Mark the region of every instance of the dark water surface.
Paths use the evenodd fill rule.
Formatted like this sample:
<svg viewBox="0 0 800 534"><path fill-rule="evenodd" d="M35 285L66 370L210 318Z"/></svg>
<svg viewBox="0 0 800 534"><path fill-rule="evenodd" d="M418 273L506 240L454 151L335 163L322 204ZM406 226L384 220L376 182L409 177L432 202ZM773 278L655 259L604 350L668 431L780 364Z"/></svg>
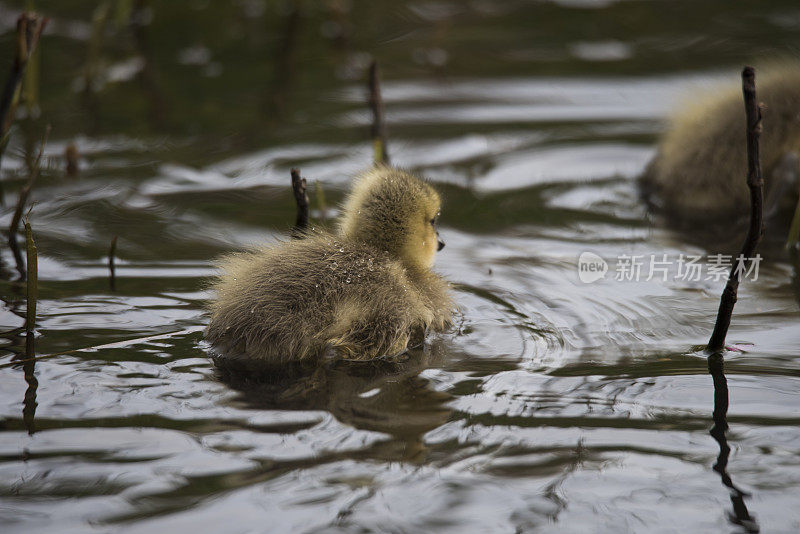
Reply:
<svg viewBox="0 0 800 534"><path fill-rule="evenodd" d="M18 122L3 163L2 225L7 226L45 123L53 124L47 166L33 193L32 223L40 255L37 353L44 354L107 344L116 345L0 368L0 521L2 532L737 532L797 532L800 528L800 340L797 273L776 245L761 264L758 281L744 281L728 342L752 344L747 353L726 354L725 377L696 350L709 336L723 281L678 279L674 261L681 255L734 254L739 245L673 231L648 215L634 181L650 157L667 113L691 92L717 82L736 84L744 62L799 53L800 3L786 1L375 1L281 2L150 1L131 28L110 1L102 46L93 36L92 2L36 2L53 19L41 45L40 114ZM204 286L215 255L285 237L294 216L288 169L298 165L310 182L320 181L332 216L350 177L372 161L362 80L371 53L382 63L392 161L427 175L444 194L441 235L448 242L436 265L454 284L460 309L455 326L395 369L334 367L302 378L258 382L216 371L202 342ZM3 248L2 365L23 351L24 288L14 282L13 259ZM0 77L10 59L18 2L0 3ZM588 250L610 263L605 279L586 285L578 279L577 258ZM640 280L617 280L620 255L639 255L645 262ZM109 242L119 235L117 291L110 292L106 265ZM65 177L62 153L74 141L81 155L81 176ZM674 260L667 277L647 276L650 254ZM726 392L731 401L723 434Z"/></svg>

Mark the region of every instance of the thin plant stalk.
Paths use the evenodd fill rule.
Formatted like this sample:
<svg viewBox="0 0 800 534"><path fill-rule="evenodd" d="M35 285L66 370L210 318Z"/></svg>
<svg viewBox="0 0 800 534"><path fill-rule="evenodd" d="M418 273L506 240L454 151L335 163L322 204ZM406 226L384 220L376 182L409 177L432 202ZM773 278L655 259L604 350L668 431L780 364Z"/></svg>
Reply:
<svg viewBox="0 0 800 534"><path fill-rule="evenodd" d="M0 95L0 159L8 142L8 134L15 115L20 93L20 87L32 55L36 48L42 33L49 20L34 13L22 13L17 20L16 41L16 50L10 73Z"/></svg>
<svg viewBox="0 0 800 534"><path fill-rule="evenodd" d="M384 120L384 105L381 94L379 75L377 62L373 60L369 67L368 84L369 91L368 98L369 105L372 111L373 119L371 129L371 136L373 143L373 157L375 165L386 165L390 164L388 152L386 128Z"/></svg>
<svg viewBox="0 0 800 534"><path fill-rule="evenodd" d="M26 313L26 357L30 358L34 357L34 339L37 310L38 292L38 253L29 219L26 215L24 224L26 239L27 272Z"/></svg>
<svg viewBox="0 0 800 534"><path fill-rule="evenodd" d="M10 248L15 259L16 267L21 279L25 280L26 274L25 263L22 257L17 240L17 233L25 205L35 181L40 173L42 155L51 129L49 124L46 129L41 143L40 148L27 184L20 191L16 206L9 229L8 242Z"/></svg>
<svg viewBox="0 0 800 534"><path fill-rule="evenodd" d="M306 179L301 177L299 169L291 168L291 178L292 188L297 208L296 221L292 233L292 237L297 239L302 238L306 231L308 226L309 214L309 198L307 192L307 184Z"/></svg>
<svg viewBox="0 0 800 534"><path fill-rule="evenodd" d="M745 264L749 265L764 232L763 213L763 183L759 153L759 141L761 130L761 107L756 99L755 70L747 65L742 72L742 87L746 114L747 182L750 193L750 223L745 241L742 247L739 257L744 259ZM710 352L721 351L724 347L726 336L730 325L733 309L737 299L740 271L739 262L734 262L721 298L715 326L707 347Z"/></svg>

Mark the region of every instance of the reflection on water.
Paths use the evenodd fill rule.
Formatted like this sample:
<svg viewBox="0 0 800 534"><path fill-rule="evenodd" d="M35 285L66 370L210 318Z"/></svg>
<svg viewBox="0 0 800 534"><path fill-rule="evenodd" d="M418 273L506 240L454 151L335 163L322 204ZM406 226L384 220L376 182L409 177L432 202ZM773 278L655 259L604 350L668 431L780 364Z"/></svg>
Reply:
<svg viewBox="0 0 800 534"><path fill-rule="evenodd" d="M13 281L9 251L0 250L0 347L0 520L5 532L196 531L356 532L639 532L798 531L800 514L795 502L800 483L798 272L783 251L767 242L758 282L743 282L728 342L752 344L747 354L728 353L725 363L693 351L711 331L722 282L659 276L623 281L613 269L591 285L578 280L577 258L589 251L613 265L619 256L735 253L741 240L675 232L650 219L634 180L649 159L669 108L713 83L735 83L743 62L792 52L800 34L800 12L794 0L751 3L722 1L372 2L132 2L134 23L109 9L101 48L91 49L93 6L41 0L38 4L53 20L42 42L41 114L18 122L3 160L1 224L7 224L45 122L54 124L45 169L32 193L40 278L36 347L38 354L71 353L24 362L24 290ZM267 375L216 368L202 339L206 280L213 274L212 258L229 251L286 237L295 216L288 171L295 165L320 186L333 216L351 177L372 160L363 78L373 55L381 65L392 161L425 174L444 195L441 232L447 243L435 267L454 283L459 309L455 326L402 361L384 365L336 363ZM0 2L0 59L8 60L18 2ZM70 143L79 151L80 174L68 178L63 154ZM107 254L117 235L116 291L109 290ZM712 390L714 427L708 436Z"/></svg>
<svg viewBox="0 0 800 534"><path fill-rule="evenodd" d="M730 497L733 510L729 517L732 522L745 528L747 532L760 532L756 519L750 515L744 499L750 495L735 486L727 470L728 461L731 450L728 443L726 434L729 428L727 422L727 414L729 406L729 396L727 382L724 372L724 361L721 354L714 354L708 357L709 372L713 378L714 388L714 404L713 417L714 425L710 431L711 436L718 442L720 451L713 469L720 475L722 482L730 491Z"/></svg>
<svg viewBox="0 0 800 534"><path fill-rule="evenodd" d="M429 388L430 381L418 375L425 369L443 364L445 355L440 344L410 351L401 362L331 362L294 375L278 373L273 369L260 374L223 368L219 370L222 381L241 394L239 400L252 409L281 410L326 410L340 422L358 429L381 432L405 443L401 460L421 463L425 458L427 448L423 439L424 434L446 422L452 413L446 404L452 397L449 393Z"/></svg>
<svg viewBox="0 0 800 534"><path fill-rule="evenodd" d="M25 427L29 434L35 433L35 416L37 404L36 398L38 383L34 373L35 369L35 361L28 361L23 364L24 379L27 384L27 388L25 392L23 403L23 410L22 414Z"/></svg>

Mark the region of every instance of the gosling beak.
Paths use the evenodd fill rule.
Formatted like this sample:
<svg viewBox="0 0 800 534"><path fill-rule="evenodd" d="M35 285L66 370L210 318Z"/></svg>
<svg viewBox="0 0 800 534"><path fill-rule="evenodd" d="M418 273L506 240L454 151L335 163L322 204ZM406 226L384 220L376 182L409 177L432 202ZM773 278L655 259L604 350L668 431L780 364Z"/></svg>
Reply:
<svg viewBox="0 0 800 534"><path fill-rule="evenodd" d="M437 251L441 251L445 246L445 243L439 238L438 240L437 238L438 244L438 246Z"/></svg>

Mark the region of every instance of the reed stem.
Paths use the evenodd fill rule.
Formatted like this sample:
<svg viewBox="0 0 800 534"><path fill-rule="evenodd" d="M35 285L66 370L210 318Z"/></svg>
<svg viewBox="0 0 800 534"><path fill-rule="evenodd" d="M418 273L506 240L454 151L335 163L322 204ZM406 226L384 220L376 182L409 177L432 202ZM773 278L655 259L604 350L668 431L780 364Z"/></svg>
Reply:
<svg viewBox="0 0 800 534"><path fill-rule="evenodd" d="M8 243L15 260L17 270L22 281L26 278L26 274L25 263L22 257L17 240L17 233L25 205L35 181L40 173L42 155L50 133L50 125L48 125L45 131L36 160L34 162L33 167L28 182L20 191L15 209L9 229L8 238Z"/></svg>

